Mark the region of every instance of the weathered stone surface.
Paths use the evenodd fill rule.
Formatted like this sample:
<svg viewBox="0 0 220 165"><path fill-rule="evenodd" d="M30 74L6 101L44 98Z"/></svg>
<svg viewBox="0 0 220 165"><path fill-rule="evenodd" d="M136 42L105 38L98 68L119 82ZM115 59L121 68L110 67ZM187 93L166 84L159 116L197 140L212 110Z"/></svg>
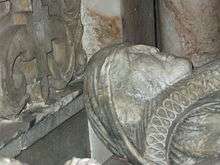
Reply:
<svg viewBox="0 0 220 165"><path fill-rule="evenodd" d="M167 54L161 53L156 48L142 45L131 46L122 44L104 49L93 56L90 61L86 72L85 87L86 105L89 118L92 126L99 137L113 153L120 157L124 157L134 164L186 164L194 164L208 158L219 154L219 130L217 126L219 122L220 98L219 94L220 90L220 62L217 58L209 64L196 69L192 71L191 64L185 59L172 56Z"/></svg>
<svg viewBox="0 0 220 165"><path fill-rule="evenodd" d="M112 156L112 154L100 140L95 133L90 124L89 122L89 136L90 142L91 158L92 158L99 161L99 163L103 163Z"/></svg>
<svg viewBox="0 0 220 165"><path fill-rule="evenodd" d="M88 59L88 60L92 57L94 53L107 46L123 41L122 19L121 14L121 4L120 0L82 0L82 7L81 12L84 31L82 40L83 48L85 49ZM101 163L108 159L111 154L103 145L95 135L93 130L91 128L90 131L91 152L92 158L98 159Z"/></svg>
<svg viewBox="0 0 220 165"><path fill-rule="evenodd" d="M107 160L103 165L132 165L126 160L125 160L118 158L114 156L113 156Z"/></svg>
<svg viewBox="0 0 220 165"><path fill-rule="evenodd" d="M123 40L124 42L128 42L134 44L143 44L152 46L156 46L157 42L156 33L157 33L156 24L157 20L156 19L155 4L155 0L121 0L121 10L123 29Z"/></svg>
<svg viewBox="0 0 220 165"><path fill-rule="evenodd" d="M73 159L66 162L65 165L102 165L100 164L96 161L92 159L88 158L81 159L77 158L73 158ZM7 158L0 158L0 165L27 165L26 163L22 163L16 160ZM39 162L38 160L38 164L41 164L40 160ZM49 162L45 163L43 164L49 164L47 163ZM58 163L56 162L55 162L56 164Z"/></svg>
<svg viewBox="0 0 220 165"><path fill-rule="evenodd" d="M220 124L220 109L219 105L220 101L220 93L218 92L210 96L208 96L204 99L199 101L197 104L192 107L193 111L190 112L180 120L176 122L176 129L171 142L169 155L171 164L182 164L193 165L199 162L198 158L203 159L208 159L211 163L212 159L214 164L216 157L220 156L220 136L219 138L220 130L219 126ZM189 158L186 153L193 155Z"/></svg>
<svg viewBox="0 0 220 165"><path fill-rule="evenodd" d="M66 161L70 160L73 157L86 158L90 157L89 135L88 130L88 125L87 116L84 109L68 118L65 122L61 124L53 130L40 139L37 140L34 144L27 148L22 151L16 158L17 159L23 161L21 162L26 162L31 165L64 165ZM59 116L55 117L47 126L45 123L42 129L51 125L57 121L55 120L59 120ZM67 112L62 111L65 113Z"/></svg>
<svg viewBox="0 0 220 165"><path fill-rule="evenodd" d="M77 113L84 109L82 97L78 97L82 92L82 77L87 59L81 43L83 30L80 13L81 5L81 0L74 1L70 0L5 0L0 2L0 98L0 155L10 157L14 157L31 146L44 136ZM88 128L81 131L88 136ZM86 115L82 119L87 126ZM89 143L84 142L86 148ZM69 159L74 155L70 155ZM37 153L32 152L33 155Z"/></svg>
<svg viewBox="0 0 220 165"><path fill-rule="evenodd" d="M92 159L87 158L89 159L83 159L73 158L73 159L65 163L65 165L102 165L100 164L96 161Z"/></svg>
<svg viewBox="0 0 220 165"><path fill-rule="evenodd" d="M218 0L169 0L160 0L159 6L160 22L161 42L161 47L163 51L186 57L192 60L196 66L199 66L213 58L214 56L219 55L220 49L219 44L220 46L220 1Z"/></svg>
<svg viewBox="0 0 220 165"><path fill-rule="evenodd" d="M103 165L130 165L130 164L129 162L116 157L111 157L110 159L106 161ZM220 159L218 158L211 158L213 159L204 160L206 161L200 161L202 162L195 164L198 165L219 165L220 161Z"/></svg>
<svg viewBox="0 0 220 165"><path fill-rule="evenodd" d="M167 0L159 2L157 7L157 1L147 7L153 9L154 19L159 18L153 26L160 29L155 29L155 43L161 47L162 51L176 55L176 56L188 58L196 68L191 75L190 64L177 63L178 59L169 61L166 54L151 51L156 49L148 49L143 47L135 49L124 46L116 46L112 48L107 48L99 52L90 59L85 82L85 93L87 100L87 109L91 124L99 137L113 153L120 157L125 157L134 164L193 164L200 163L205 159L211 159L219 156L219 130L217 126L219 125L219 95L220 87L219 54L220 36L219 29L220 25L219 12L220 4L218 0L208 1L181 1ZM138 26L131 27L133 21L133 25L138 24L143 13L137 14L141 9L139 8L141 1L123 1L123 16L123 37L128 41L132 43L142 42L143 38L139 37ZM156 61L151 59L152 56L156 57ZM128 10L133 8L138 11ZM133 30L133 33L126 32ZM126 27L126 22L130 25Z"/></svg>
<svg viewBox="0 0 220 165"><path fill-rule="evenodd" d="M55 102L66 95L72 92L72 88L68 86L71 81L80 79L83 72L86 61L86 57L83 49L82 48L81 39L83 30L82 26L80 13L81 1L63 0L32 0L6 0L0 2L0 47L1 51L0 66L0 117L7 118L13 118L24 110L28 104L28 106L44 106Z"/></svg>
<svg viewBox="0 0 220 165"><path fill-rule="evenodd" d="M220 158L211 158L213 159L209 159L196 164L197 165L219 165L220 163Z"/></svg>
<svg viewBox="0 0 220 165"><path fill-rule="evenodd" d="M15 157L21 153L21 152L29 147L35 143L40 139L46 135L65 121L84 109L84 105L82 96L76 97L80 94L78 93L73 93L65 97L56 103L49 106L43 108L41 107L35 107L35 109L30 109L20 115L20 118L13 120L4 120L0 121L0 156L9 157ZM88 129L84 131L88 133Z"/></svg>
<svg viewBox="0 0 220 165"><path fill-rule="evenodd" d="M19 161L12 159L4 158L0 158L0 165L27 165L27 164L19 162Z"/></svg>
<svg viewBox="0 0 220 165"><path fill-rule="evenodd" d="M122 25L121 10L120 1L118 0L82 0L82 21L84 29L83 38L82 43L83 41L83 46L89 59L95 53L99 50L114 43L122 42Z"/></svg>

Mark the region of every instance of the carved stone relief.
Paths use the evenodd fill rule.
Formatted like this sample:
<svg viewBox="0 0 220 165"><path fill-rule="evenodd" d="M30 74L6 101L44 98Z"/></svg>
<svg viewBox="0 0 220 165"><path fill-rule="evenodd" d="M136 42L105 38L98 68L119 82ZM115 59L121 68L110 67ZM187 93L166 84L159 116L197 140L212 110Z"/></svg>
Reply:
<svg viewBox="0 0 220 165"><path fill-rule="evenodd" d="M8 118L18 114L28 106L49 104L71 92L69 91L68 86L72 80L73 81L81 79L86 61L86 57L83 49L82 48L81 39L83 32L81 21L80 11L81 1L61 0L8 0L0 2L0 25L1 71L0 82L1 86L0 91L1 95L0 102L0 116Z"/></svg>
<svg viewBox="0 0 220 165"><path fill-rule="evenodd" d="M219 27L219 11L220 4L218 0L208 1L209 0L179 1L169 0L159 1L160 17L160 30L161 48L165 53L160 52L157 48L141 45L120 44L104 48L110 44L122 41L123 29L120 10L114 11L106 10L105 2L96 0L90 1L84 0L82 6L80 0L0 0L0 113L0 118L8 119L16 117L24 111L29 109L42 107L55 102L75 90L74 85L82 79L87 59L90 59L86 71L84 87L86 107L91 124L99 137L103 142L114 154L128 159L131 163L144 165L149 164L165 165L170 164L197 164L213 157L217 158L220 154L219 126L220 122L220 79L219 38L220 34ZM73 159L69 164L90 164L88 160ZM116 7L120 8L120 2L115 0ZM80 41L83 37L83 47ZM85 32L83 36L83 25ZM100 51L93 56L99 49Z"/></svg>
<svg viewBox="0 0 220 165"><path fill-rule="evenodd" d="M90 121L95 131L110 150L115 154L126 158L134 164L190 164L194 164L210 157L219 155L219 129L217 128L220 108L219 96L220 86L220 62L218 58L213 62L192 71L191 63L185 59L162 53L155 48L141 45L131 46L122 44L104 49L93 56L88 65L86 75L85 86L86 106Z"/></svg>
<svg viewBox="0 0 220 165"><path fill-rule="evenodd" d="M133 46L125 44L117 45L103 49L97 53L90 59L86 72L84 90L86 101L86 107L90 121L96 133L103 142L114 154L127 159L133 164L143 164L141 165L154 164L165 165L169 164L173 165L182 164L190 165L204 163L211 159L216 160L220 155L219 121L220 109L220 62L219 55L220 35L219 31L220 23L220 4L218 0L207 1L195 0L182 1L176 0L160 0L154 2L154 12L150 13L154 16L155 21L156 45L159 45L163 53L153 47L139 45ZM128 15L134 16L129 13L125 17L128 23L134 21ZM135 44L135 38L139 35L131 34L127 34L132 37ZM128 6L134 2L129 3L122 1ZM140 23L137 20L134 24Z"/></svg>

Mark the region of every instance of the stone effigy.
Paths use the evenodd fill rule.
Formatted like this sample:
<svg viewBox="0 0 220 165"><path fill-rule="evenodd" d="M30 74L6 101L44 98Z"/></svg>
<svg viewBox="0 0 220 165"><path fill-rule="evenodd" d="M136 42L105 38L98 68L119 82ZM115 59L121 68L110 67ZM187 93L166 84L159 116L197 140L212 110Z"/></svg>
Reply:
<svg viewBox="0 0 220 165"><path fill-rule="evenodd" d="M212 160L217 160L220 154L219 122L220 102L220 71L219 46L220 42L219 37L219 21L220 15L219 11L220 4L218 0L191 1L167 0L162 1L153 1L153 11L150 15L154 22L153 26L156 34L155 43L164 53L159 52L157 48L141 45L133 45L125 44L117 45L103 49L94 55L89 62L86 72L84 90L86 101L86 107L90 121L96 133L103 142L115 155L127 159L133 164L157 164L161 165L170 164L185 164L189 165L198 164L203 164ZM137 30L137 35L133 34L123 34L123 37L132 36L131 43L137 43L135 38L139 39L143 37L138 35L139 26L134 26ZM134 21L132 12L125 16L126 20L122 22L133 22L133 24L142 24L142 22ZM124 4L136 4L136 1L128 3L124 0ZM123 28L127 25L123 23Z"/></svg>
<svg viewBox="0 0 220 165"><path fill-rule="evenodd" d="M194 164L206 158L219 155L220 148L219 141L219 130L216 126L219 124L220 97L219 92L220 88L220 63L219 59L193 70L190 62L185 59L162 53L156 48L141 45L131 46L125 44L121 44L101 50L91 58L87 68L85 83L85 91L87 112L91 123L95 131L99 137L114 154L126 158L134 164Z"/></svg>
<svg viewBox="0 0 220 165"><path fill-rule="evenodd" d="M181 1L177 0L152 1L149 10L154 13L149 12L137 14L145 9L137 2L131 1L124 6L124 16L120 15L120 6L119 1L115 0L113 4L117 5L117 11L107 10L105 2L84 0L81 11L81 0L0 0L0 120L1 140L0 145L1 153L9 154L3 151L12 151L14 156L27 147L34 143L34 139L42 137L52 129L60 124L52 121L51 128L42 133L45 125L43 125L40 131L32 136L30 132L26 137L25 132L48 116L67 106L68 113L73 106L69 104L82 92L81 83L87 59L91 58L86 70L84 91L87 111L91 124L101 140L114 154L127 159L134 164L157 164L161 165L172 164L199 164L212 158L216 159L220 156L219 123L220 101L219 16L219 0L210 1L206 0ZM120 44L102 49L93 56L95 52L104 47L123 40L135 43L150 42L161 47L162 52L152 46ZM91 160L74 159L66 164L91 164ZM148 30L139 28L144 21L147 15L151 26ZM18 145L14 151L10 150L10 145L5 147L13 137ZM60 114L66 111L59 111L57 121L67 119L68 114ZM129 9L135 9L141 7L141 11L135 11L135 18ZM137 29L139 34L127 34ZM148 32L149 37L139 36ZM125 28L127 22L132 28ZM81 42L82 37L86 54ZM18 163L4 159L9 163ZM83 25L85 30L83 38ZM90 4L98 4L96 7ZM80 105L79 110L84 108Z"/></svg>
<svg viewBox="0 0 220 165"><path fill-rule="evenodd" d="M81 40L83 29L81 22L80 11L81 1L39 0L34 0L33 2L30 0L8 0L4 1L0 1L0 43L1 55L0 66L1 70L0 79L0 118L11 118L19 114L25 109L36 106L41 107L55 102L70 93L69 85L71 81L78 80L80 79L83 72L86 61L86 57L82 47Z"/></svg>

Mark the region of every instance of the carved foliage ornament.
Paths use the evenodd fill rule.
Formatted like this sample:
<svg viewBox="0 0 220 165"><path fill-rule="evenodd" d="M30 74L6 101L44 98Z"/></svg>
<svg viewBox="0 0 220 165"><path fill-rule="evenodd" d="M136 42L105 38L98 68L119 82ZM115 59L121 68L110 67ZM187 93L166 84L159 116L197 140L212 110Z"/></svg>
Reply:
<svg viewBox="0 0 220 165"><path fill-rule="evenodd" d="M134 164L157 164L161 165L172 164L195 164L207 158L220 155L219 135L220 131L218 127L220 114L220 63L219 59L193 70L191 65L187 60L169 55L161 53L155 48L141 45L133 46L123 44L107 48L98 52L90 61L86 71L85 88L86 107L91 124L99 137L114 154L124 157Z"/></svg>
<svg viewBox="0 0 220 165"><path fill-rule="evenodd" d="M62 0L8 0L4 1L0 1L0 36L1 62L0 66L1 70L0 81L1 87L0 94L0 117L9 117L19 113L26 107L27 103L31 104L38 103L50 103L63 96L68 92L67 87L70 81L79 79L84 69L84 65L86 61L85 55L81 43L81 39L83 30L80 19L80 1Z"/></svg>

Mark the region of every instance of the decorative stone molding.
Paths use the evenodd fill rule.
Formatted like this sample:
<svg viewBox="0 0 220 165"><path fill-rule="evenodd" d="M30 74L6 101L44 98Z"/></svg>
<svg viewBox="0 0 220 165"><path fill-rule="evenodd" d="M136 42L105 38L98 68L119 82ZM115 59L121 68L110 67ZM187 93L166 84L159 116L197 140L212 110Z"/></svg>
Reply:
<svg viewBox="0 0 220 165"><path fill-rule="evenodd" d="M86 57L83 49L82 48L81 39L83 30L80 13L81 1L47 0L6 0L0 2L0 45L1 53L0 68L1 72L0 77L0 117L5 118L11 118L21 113L27 107L42 106L53 103L71 92L69 85L71 81L77 80L81 79L86 61Z"/></svg>

